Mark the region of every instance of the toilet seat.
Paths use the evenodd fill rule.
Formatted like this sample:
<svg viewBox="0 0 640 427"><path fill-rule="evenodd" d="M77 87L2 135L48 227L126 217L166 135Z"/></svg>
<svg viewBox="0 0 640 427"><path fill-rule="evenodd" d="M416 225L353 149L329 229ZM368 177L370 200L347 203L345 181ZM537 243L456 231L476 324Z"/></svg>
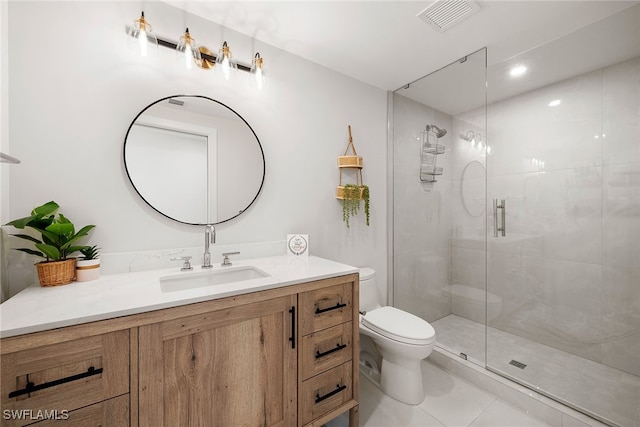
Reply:
<svg viewBox="0 0 640 427"><path fill-rule="evenodd" d="M385 306L367 312L362 318L363 325L376 332L388 338L408 344L421 345L427 345L435 342L435 331L429 323L414 315L390 306Z"/></svg>

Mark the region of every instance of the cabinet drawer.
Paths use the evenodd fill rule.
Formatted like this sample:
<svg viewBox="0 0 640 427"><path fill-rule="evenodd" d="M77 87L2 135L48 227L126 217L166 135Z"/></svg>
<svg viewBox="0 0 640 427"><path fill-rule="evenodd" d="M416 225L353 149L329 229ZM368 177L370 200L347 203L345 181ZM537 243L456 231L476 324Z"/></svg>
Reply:
<svg viewBox="0 0 640 427"><path fill-rule="evenodd" d="M316 290L302 293L300 298L301 334L305 335L352 320L353 303L352 292L352 282L346 283Z"/></svg>
<svg viewBox="0 0 640 427"><path fill-rule="evenodd" d="M32 425L35 427L125 427L130 425L129 414L129 393L115 398L110 399L66 413L58 413L48 419Z"/></svg>
<svg viewBox="0 0 640 427"><path fill-rule="evenodd" d="M353 393L352 362L350 361L328 371L311 378L302 383L302 400L300 403L302 406L302 424L306 424L315 419L339 407L353 398Z"/></svg>
<svg viewBox="0 0 640 427"><path fill-rule="evenodd" d="M352 337L352 322L349 322L307 335L302 338L302 344L301 348L302 356L302 374L303 380L309 378L352 359L353 346Z"/></svg>
<svg viewBox="0 0 640 427"><path fill-rule="evenodd" d="M2 410L17 411L25 410L34 412L41 411L63 410L71 412L76 409L96 403L109 398L129 393L129 330L123 330L114 332L30 349L3 355L0 362L2 375ZM6 425L21 425L10 421Z"/></svg>

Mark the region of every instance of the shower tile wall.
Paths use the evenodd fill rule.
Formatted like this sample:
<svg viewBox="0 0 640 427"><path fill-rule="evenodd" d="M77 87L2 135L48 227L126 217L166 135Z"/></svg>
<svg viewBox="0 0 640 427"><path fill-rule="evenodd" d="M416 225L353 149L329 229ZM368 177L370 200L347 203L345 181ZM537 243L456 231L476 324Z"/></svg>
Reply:
<svg viewBox="0 0 640 427"><path fill-rule="evenodd" d="M450 242L452 221L451 216L452 163L451 142L453 137L452 120L449 115L425 106L400 95L394 93L394 245L394 305L432 322L451 313L451 299L445 288L449 285L451 261ZM447 147L445 153L438 156L437 165L443 167L443 175L437 177L437 182L425 184L419 180L421 146L419 138L428 123L448 130L447 135L440 139Z"/></svg>
<svg viewBox="0 0 640 427"><path fill-rule="evenodd" d="M490 154L487 158L489 198L507 199L507 237L494 239L492 227L488 231L488 292L500 303L489 304L496 312L488 314L490 326L588 358L636 375L640 375L640 268L640 62L638 58L489 105L488 114ZM481 224L455 201L453 208L452 284L480 287L482 268L477 259L484 259ZM463 140L456 142L454 165L470 162ZM471 122L476 113L472 112L456 118L455 123ZM455 312L459 315L478 321L473 313ZM560 105L550 108L549 101L560 99Z"/></svg>

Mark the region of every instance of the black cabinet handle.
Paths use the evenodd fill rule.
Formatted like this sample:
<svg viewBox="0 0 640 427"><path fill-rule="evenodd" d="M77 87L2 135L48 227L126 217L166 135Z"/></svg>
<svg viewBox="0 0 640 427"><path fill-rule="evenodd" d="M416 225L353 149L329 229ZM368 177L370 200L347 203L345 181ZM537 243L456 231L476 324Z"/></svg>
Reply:
<svg viewBox="0 0 640 427"><path fill-rule="evenodd" d="M318 306L316 309L315 314L319 314L333 310L339 309L347 306L347 304L345 303L338 303L334 306L328 307L330 308L320 309Z"/></svg>
<svg viewBox="0 0 640 427"><path fill-rule="evenodd" d="M291 313L291 336L289 339L290 343L291 341L292 349L295 349L296 332L295 327L296 318L295 313L295 306L292 306L290 310L289 309L289 313Z"/></svg>
<svg viewBox="0 0 640 427"><path fill-rule="evenodd" d="M317 359L343 349L347 347L347 345L345 344L336 344L336 347L333 348L327 351L321 353L319 350L316 353L315 358Z"/></svg>
<svg viewBox="0 0 640 427"><path fill-rule="evenodd" d="M322 396L318 395L320 393L316 394L315 403L318 403L346 389L347 387L346 385L342 385L336 384L336 389Z"/></svg>
<svg viewBox="0 0 640 427"><path fill-rule="evenodd" d="M31 393L48 388L69 382L92 376L100 374L103 372L103 368L99 368L97 369L92 366L90 366L86 372L66 377L52 381L36 385L27 379L27 383L24 389L14 391L9 393L8 397L11 398Z"/></svg>

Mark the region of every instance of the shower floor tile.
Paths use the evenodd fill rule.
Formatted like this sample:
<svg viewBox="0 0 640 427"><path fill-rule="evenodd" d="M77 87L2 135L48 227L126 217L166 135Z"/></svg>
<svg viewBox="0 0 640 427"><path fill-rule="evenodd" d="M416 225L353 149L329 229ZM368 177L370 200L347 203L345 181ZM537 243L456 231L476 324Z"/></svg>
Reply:
<svg viewBox="0 0 640 427"><path fill-rule="evenodd" d="M556 397L565 403L611 424L632 427L640 427L640 377L517 336L490 327L487 333L488 350L487 354L489 367L496 371L507 375L537 391ZM446 350L457 354L461 352L467 354L469 360L484 366L485 354L484 325L455 315L450 315L431 323L436 332L437 344ZM509 364L512 360L526 364L525 369Z"/></svg>

